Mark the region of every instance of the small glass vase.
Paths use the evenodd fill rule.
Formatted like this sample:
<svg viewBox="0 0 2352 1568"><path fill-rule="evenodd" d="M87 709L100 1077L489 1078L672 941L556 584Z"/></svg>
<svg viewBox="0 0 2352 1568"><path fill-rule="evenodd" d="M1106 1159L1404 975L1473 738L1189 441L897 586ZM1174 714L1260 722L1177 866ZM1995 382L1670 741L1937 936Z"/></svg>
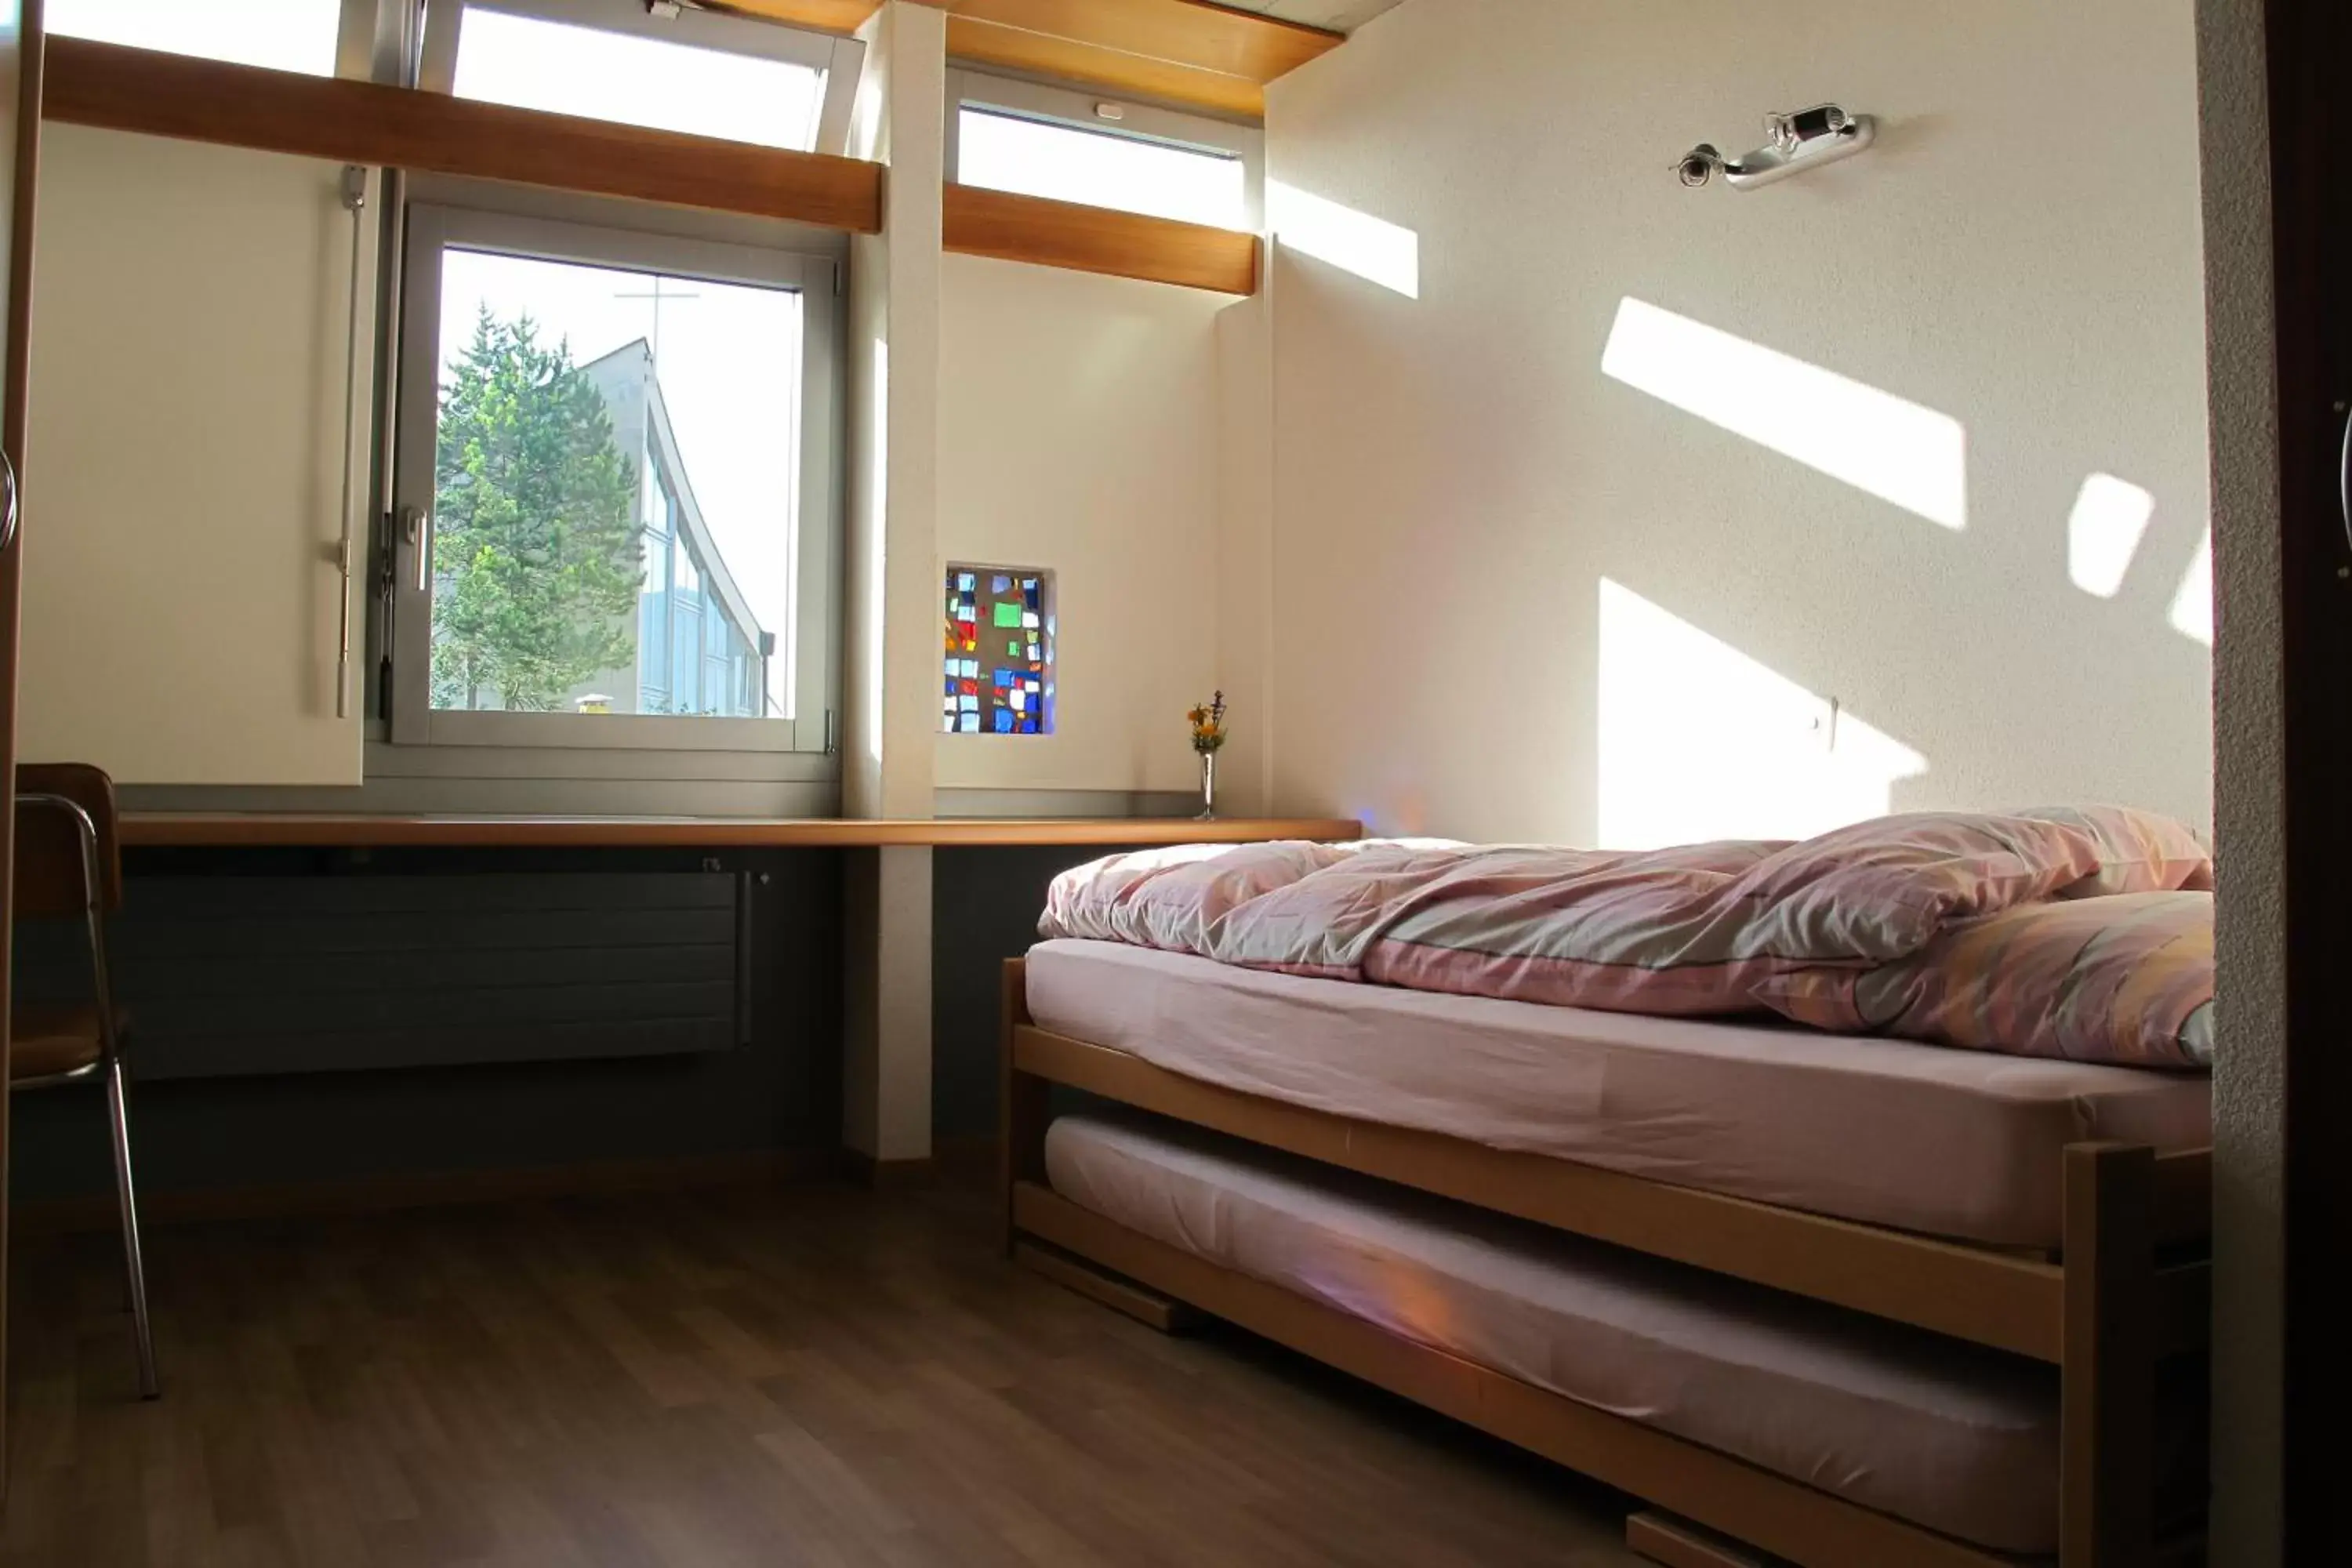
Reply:
<svg viewBox="0 0 2352 1568"><path fill-rule="evenodd" d="M1216 820L1216 752L1213 750L1200 752L1201 773L1200 797L1202 808L1193 820L1205 822Z"/></svg>

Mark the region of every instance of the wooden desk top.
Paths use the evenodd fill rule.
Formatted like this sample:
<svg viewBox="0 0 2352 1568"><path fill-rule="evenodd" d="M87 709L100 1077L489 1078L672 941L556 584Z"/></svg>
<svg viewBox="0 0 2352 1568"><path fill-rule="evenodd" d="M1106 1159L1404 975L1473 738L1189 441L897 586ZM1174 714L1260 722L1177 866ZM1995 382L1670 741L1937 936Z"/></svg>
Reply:
<svg viewBox="0 0 2352 1568"><path fill-rule="evenodd" d="M911 820L440 816L128 812L121 818L121 842L127 847L437 847L738 848L908 846L1139 846L1204 842L1238 843L1276 839L1353 840L1363 834L1360 823L1342 818L1224 818L1211 822L1162 818L960 819Z"/></svg>

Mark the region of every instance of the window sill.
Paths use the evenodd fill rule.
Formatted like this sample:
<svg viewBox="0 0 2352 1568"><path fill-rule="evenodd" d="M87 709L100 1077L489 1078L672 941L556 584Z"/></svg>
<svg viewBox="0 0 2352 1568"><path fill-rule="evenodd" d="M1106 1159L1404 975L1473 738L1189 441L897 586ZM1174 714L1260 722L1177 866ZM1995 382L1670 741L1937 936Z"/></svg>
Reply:
<svg viewBox="0 0 2352 1568"><path fill-rule="evenodd" d="M1241 843L1288 838L1349 842L1362 836L1361 824L1340 818L1231 818L1208 822L1164 818L1102 818L982 820L411 816L133 811L121 819L125 847L422 847L754 848L987 846L1128 846L1196 843Z"/></svg>

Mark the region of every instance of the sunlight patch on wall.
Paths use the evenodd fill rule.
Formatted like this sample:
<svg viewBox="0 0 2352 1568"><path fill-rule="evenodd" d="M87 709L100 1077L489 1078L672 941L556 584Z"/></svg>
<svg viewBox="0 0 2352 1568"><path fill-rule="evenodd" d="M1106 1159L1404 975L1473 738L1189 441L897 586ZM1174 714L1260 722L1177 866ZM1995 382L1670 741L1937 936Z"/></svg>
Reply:
<svg viewBox="0 0 2352 1568"><path fill-rule="evenodd" d="M1721 838L1800 838L1889 812L1894 783L1927 773L1926 758L1821 697L1613 581L1601 581L1598 738L1598 844L1606 848L1641 848Z"/></svg>
<svg viewBox="0 0 2352 1568"><path fill-rule="evenodd" d="M1410 299L1419 298L1418 237L1415 231L1271 179L1266 183L1265 202L1269 229L1277 242Z"/></svg>
<svg viewBox="0 0 2352 1568"><path fill-rule="evenodd" d="M877 338L872 343L869 421L872 436L864 521L869 531L866 542L865 624L857 631L865 641L864 690L860 695L865 710L868 760L877 767L883 761L886 659L885 618L887 557L889 364L887 342Z"/></svg>
<svg viewBox="0 0 2352 1568"><path fill-rule="evenodd" d="M1622 300L1602 360L1603 374L1695 416L1950 530L1966 527L1966 436L1962 424L1948 416L1630 297Z"/></svg>
<svg viewBox="0 0 2352 1568"><path fill-rule="evenodd" d="M2154 511L2155 499L2147 490L2107 473L2093 473L2083 482L2067 525L2069 576L2076 587L2102 598L2113 597L2120 588Z"/></svg>
<svg viewBox="0 0 2352 1568"><path fill-rule="evenodd" d="M2208 647L2211 647L2214 639L2212 594L2212 539L2209 527L2169 607L2168 620L2174 629Z"/></svg>

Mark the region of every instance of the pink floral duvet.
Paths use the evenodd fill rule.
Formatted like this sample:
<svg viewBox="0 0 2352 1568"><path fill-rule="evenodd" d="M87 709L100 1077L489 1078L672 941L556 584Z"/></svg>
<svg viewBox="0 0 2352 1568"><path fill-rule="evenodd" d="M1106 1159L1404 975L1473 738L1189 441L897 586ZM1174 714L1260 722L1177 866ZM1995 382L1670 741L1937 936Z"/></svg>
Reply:
<svg viewBox="0 0 2352 1568"><path fill-rule="evenodd" d="M2182 824L2123 807L2082 807L2002 814L1919 813L1877 819L1799 843L1741 840L1635 853L1396 840L1188 847L1108 857L1056 879L1039 927L1043 935L1126 942L1256 969L1565 1005L1691 1016L1770 1011L1822 1027L1889 1033L1961 1047L2151 1067L2198 1068L2210 1065L2212 969L2210 856Z"/></svg>

